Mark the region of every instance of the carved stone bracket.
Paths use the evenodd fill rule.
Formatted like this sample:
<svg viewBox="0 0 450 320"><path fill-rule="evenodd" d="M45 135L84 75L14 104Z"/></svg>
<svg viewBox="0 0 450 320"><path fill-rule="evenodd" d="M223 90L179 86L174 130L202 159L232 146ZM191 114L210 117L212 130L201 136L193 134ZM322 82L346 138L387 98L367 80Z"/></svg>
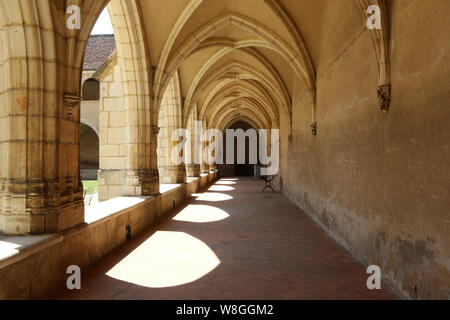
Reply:
<svg viewBox="0 0 450 320"><path fill-rule="evenodd" d="M383 85L378 87L378 92L377 90L378 97L378 101L380 105L381 110L386 112L390 110L391 96L391 86L392 85L388 84L387 85Z"/></svg>
<svg viewBox="0 0 450 320"><path fill-rule="evenodd" d="M64 95L64 104L65 112L69 119L73 120L73 116L75 113L76 108L78 108L81 102L81 98L77 96L68 94Z"/></svg>
<svg viewBox="0 0 450 320"><path fill-rule="evenodd" d="M152 132L155 137L157 137L159 135L160 131L161 128L160 128L156 126L152 126Z"/></svg>
<svg viewBox="0 0 450 320"><path fill-rule="evenodd" d="M312 134L313 136L317 136L317 123L315 122L311 124Z"/></svg>

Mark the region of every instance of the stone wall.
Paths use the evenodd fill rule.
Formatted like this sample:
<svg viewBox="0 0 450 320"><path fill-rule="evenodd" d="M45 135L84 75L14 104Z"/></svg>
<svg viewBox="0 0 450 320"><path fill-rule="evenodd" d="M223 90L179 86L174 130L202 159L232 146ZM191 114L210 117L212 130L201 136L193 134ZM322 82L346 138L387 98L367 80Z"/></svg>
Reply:
<svg viewBox="0 0 450 320"><path fill-rule="evenodd" d="M339 19L339 11L353 8L332 8L321 18L330 26L334 24L340 28L326 28L322 39L311 41L317 67L317 103L318 135L314 138L309 127L310 113L305 93L298 82L293 102L293 141L288 143L288 131L282 127L282 190L327 231L333 237L366 265L381 265L384 277L405 295L413 299L450 298L450 238L449 209L450 171L448 166L450 133L448 129L450 121L450 54L448 46L448 35L442 30L450 30L450 20L442 12L444 6L449 9L450 2L430 1L424 7L422 1L390 1L391 25L392 96L391 109L388 113L381 112L377 99L378 70L369 32L365 30L356 11L354 17L343 23Z"/></svg>

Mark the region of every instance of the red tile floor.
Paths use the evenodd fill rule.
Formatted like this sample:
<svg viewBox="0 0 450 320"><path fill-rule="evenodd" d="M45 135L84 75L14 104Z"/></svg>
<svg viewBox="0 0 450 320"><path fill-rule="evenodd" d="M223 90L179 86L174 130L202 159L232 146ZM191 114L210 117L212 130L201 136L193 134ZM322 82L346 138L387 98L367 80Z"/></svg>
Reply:
<svg viewBox="0 0 450 320"><path fill-rule="evenodd" d="M229 299L263 300L280 299L398 299L385 283L382 291L371 291L366 288L367 275L364 267L323 232L308 216L281 194L268 192L262 193L264 182L259 180L240 178L220 180L205 193L194 195L193 200L152 230L140 235L122 247L117 249L83 272L82 277L82 291L63 290L56 295L56 299L184 299L188 300Z"/></svg>

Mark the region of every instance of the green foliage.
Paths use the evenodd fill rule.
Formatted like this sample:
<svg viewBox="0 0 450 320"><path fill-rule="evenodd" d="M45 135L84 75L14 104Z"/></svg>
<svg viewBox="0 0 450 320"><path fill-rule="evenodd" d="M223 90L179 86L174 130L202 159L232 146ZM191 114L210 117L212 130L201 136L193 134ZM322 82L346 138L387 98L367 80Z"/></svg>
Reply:
<svg viewBox="0 0 450 320"><path fill-rule="evenodd" d="M96 181L82 181L84 190L86 194L94 194L98 193L98 182Z"/></svg>

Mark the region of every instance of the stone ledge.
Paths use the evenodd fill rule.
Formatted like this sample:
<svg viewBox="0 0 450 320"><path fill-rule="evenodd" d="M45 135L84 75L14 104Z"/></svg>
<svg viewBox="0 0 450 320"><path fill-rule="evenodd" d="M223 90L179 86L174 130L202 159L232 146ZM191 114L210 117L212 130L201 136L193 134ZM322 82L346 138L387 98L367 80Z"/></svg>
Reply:
<svg viewBox="0 0 450 320"><path fill-rule="evenodd" d="M31 255L64 240L64 234L51 234L32 236L7 236L0 233L0 269L14 263ZM146 201L154 201L155 197L118 197L91 207L86 207L85 216L85 220L86 226L105 222L126 211L130 210ZM72 230L73 231L84 225L82 225Z"/></svg>
<svg viewBox="0 0 450 320"><path fill-rule="evenodd" d="M216 174L206 174L201 177L172 189L155 197L123 197L110 200L95 206L86 213L86 223L77 226L62 233L27 237L9 237L0 235L0 299L44 299L49 297L55 289L63 285L67 277L66 270L69 265L78 265L83 269L94 263L114 249L126 242L126 226L131 225L132 237L151 227L173 209L173 204L180 206L193 194L213 183L217 178Z"/></svg>
<svg viewBox="0 0 450 320"><path fill-rule="evenodd" d="M162 194L170 192L175 190L183 186L183 184L161 184L160 187L160 193Z"/></svg>
<svg viewBox="0 0 450 320"><path fill-rule="evenodd" d="M155 200L155 197L119 197L106 201L105 201L93 206L85 208L85 221L87 224L100 223L104 220L110 219L115 215L127 210L131 209L136 206L143 203L143 202Z"/></svg>
<svg viewBox="0 0 450 320"><path fill-rule="evenodd" d="M45 249L53 245L62 241L64 237L60 234L56 234L33 236L7 236L0 233L0 270L16 262L24 259L35 253Z"/></svg>

